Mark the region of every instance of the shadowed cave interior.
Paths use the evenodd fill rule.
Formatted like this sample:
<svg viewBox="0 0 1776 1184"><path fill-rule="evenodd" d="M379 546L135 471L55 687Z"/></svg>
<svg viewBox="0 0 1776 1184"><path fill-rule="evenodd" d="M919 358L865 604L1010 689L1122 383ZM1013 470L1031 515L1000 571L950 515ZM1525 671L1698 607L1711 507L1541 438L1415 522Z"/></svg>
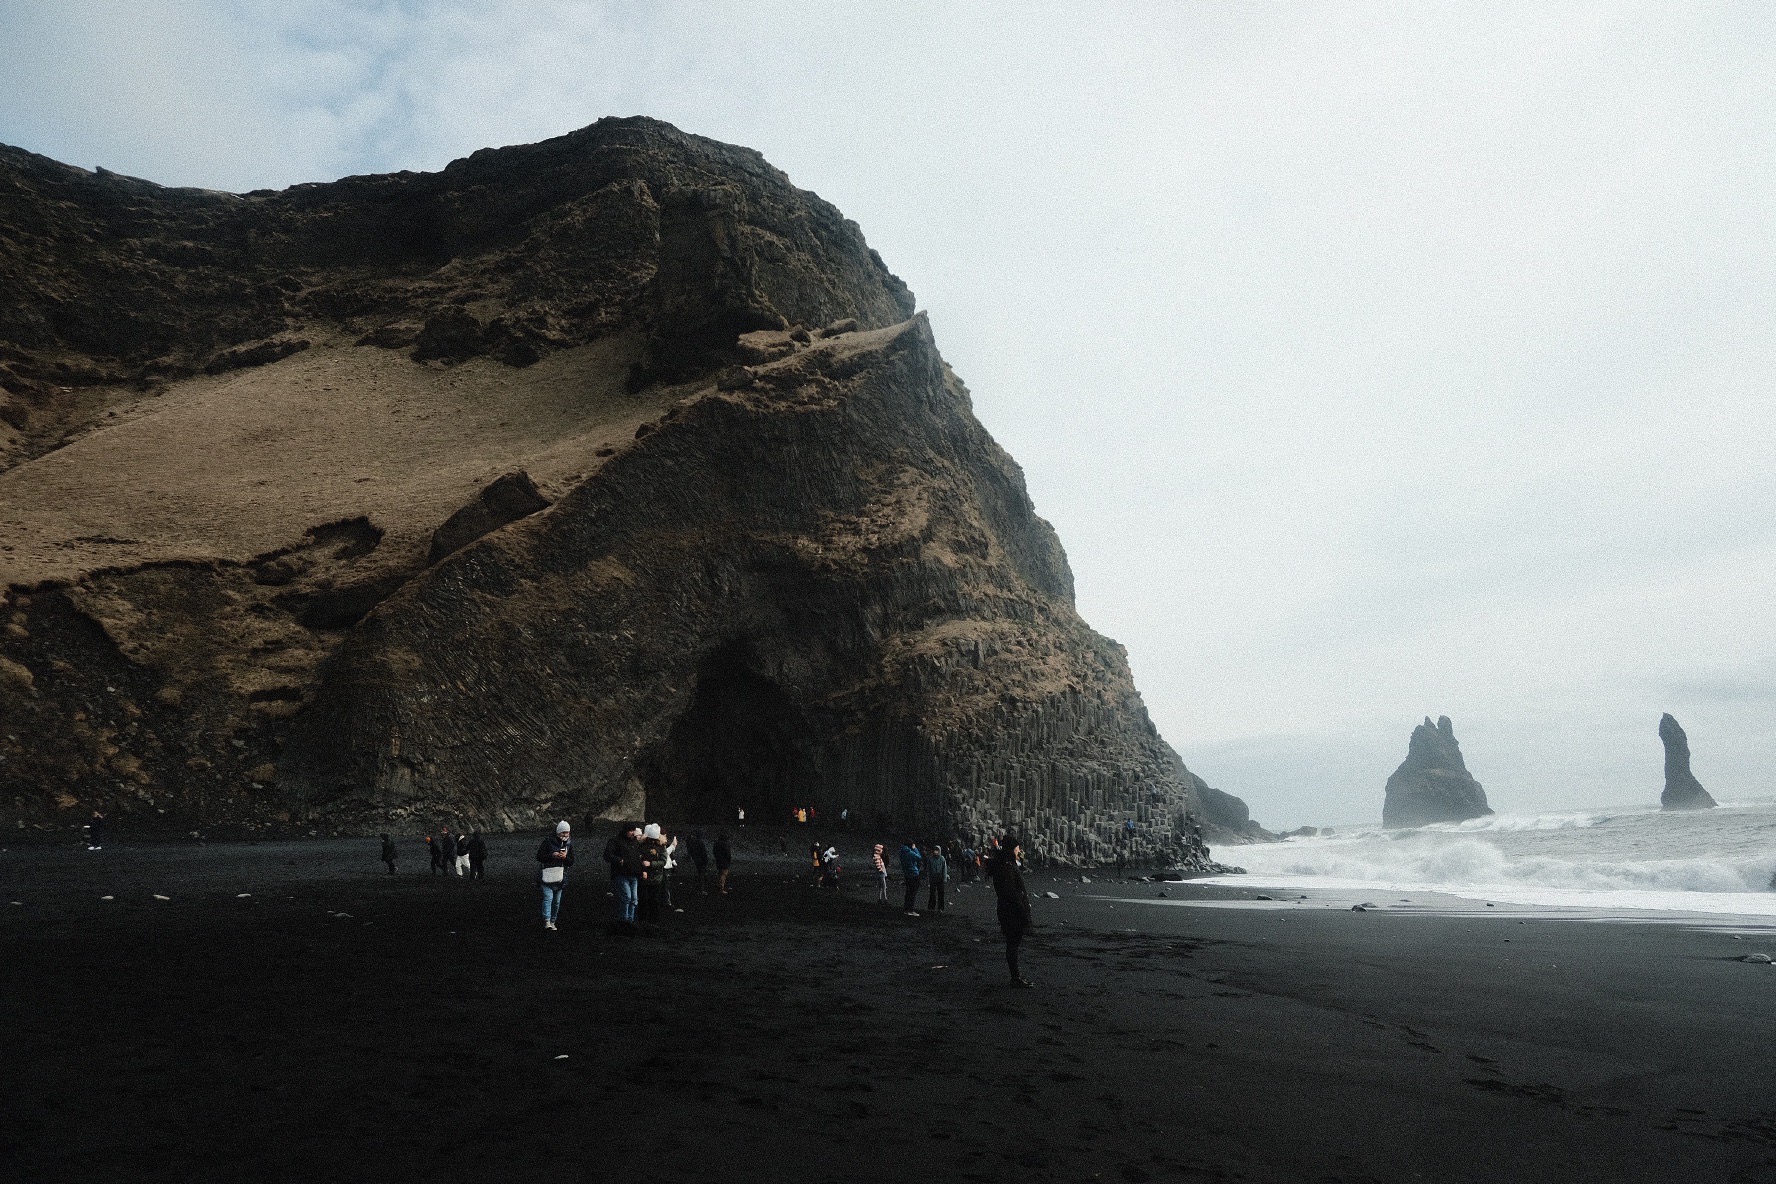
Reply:
<svg viewBox="0 0 1776 1184"><path fill-rule="evenodd" d="M735 822L737 808L744 807L749 821L778 824L787 821L793 808L813 805L824 819L829 814L821 793L809 720L787 693L752 669L748 647L737 642L713 651L701 664L692 701L642 768L648 818L683 824L725 825Z"/></svg>

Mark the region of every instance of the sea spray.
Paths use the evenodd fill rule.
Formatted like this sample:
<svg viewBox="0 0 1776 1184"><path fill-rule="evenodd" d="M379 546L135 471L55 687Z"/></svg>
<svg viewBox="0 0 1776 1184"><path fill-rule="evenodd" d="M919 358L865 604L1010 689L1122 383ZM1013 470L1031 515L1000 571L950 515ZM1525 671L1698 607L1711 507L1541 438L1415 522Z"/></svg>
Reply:
<svg viewBox="0 0 1776 1184"><path fill-rule="evenodd" d="M1517 897L1539 893L1550 903L1572 903L1571 893L1584 893L1591 902L1608 904L1608 893L1632 894L1642 909L1649 898L1669 899L1671 908L1693 907L1682 894L1767 894L1776 869L1776 802L1725 806L1705 814L1677 815L1633 808L1533 815L1503 815L1413 830L1358 832L1242 848L1240 861L1255 877L1298 877L1303 884L1328 880L1483 896L1488 888Z"/></svg>

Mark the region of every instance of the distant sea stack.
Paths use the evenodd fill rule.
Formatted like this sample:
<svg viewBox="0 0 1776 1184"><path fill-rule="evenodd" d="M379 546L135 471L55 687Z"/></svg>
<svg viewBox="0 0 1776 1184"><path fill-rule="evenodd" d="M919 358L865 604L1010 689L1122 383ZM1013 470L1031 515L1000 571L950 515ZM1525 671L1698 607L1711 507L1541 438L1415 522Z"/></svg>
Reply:
<svg viewBox="0 0 1776 1184"><path fill-rule="evenodd" d="M1458 822L1491 814L1482 786L1468 772L1449 718L1442 715L1434 725L1428 716L1412 733L1407 758L1387 781L1382 823L1389 828L1420 826L1438 822Z"/></svg>
<svg viewBox="0 0 1776 1184"><path fill-rule="evenodd" d="M1661 798L1662 810L1684 810L1713 808L1718 804L1692 774L1690 766L1690 752L1686 734L1674 717L1665 712L1661 718L1658 731L1665 753L1665 785Z"/></svg>

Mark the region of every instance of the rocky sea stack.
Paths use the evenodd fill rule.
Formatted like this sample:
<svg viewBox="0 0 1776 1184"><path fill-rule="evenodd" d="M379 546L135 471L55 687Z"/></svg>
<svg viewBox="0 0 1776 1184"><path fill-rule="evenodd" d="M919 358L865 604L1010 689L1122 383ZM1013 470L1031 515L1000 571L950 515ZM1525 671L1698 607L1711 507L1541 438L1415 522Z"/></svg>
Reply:
<svg viewBox="0 0 1776 1184"><path fill-rule="evenodd" d="M1415 827L1438 822L1457 822L1491 814L1482 786L1469 774L1449 718L1443 715L1433 724L1429 717L1411 733L1408 757L1387 781L1382 823L1387 827Z"/></svg>
<svg viewBox="0 0 1776 1184"><path fill-rule="evenodd" d="M1660 719L1658 733L1664 748L1665 785L1661 795L1661 805L1663 810L1684 810L1714 808L1717 803L1695 778L1690 767L1690 752L1686 733L1673 716L1666 712Z"/></svg>
<svg viewBox="0 0 1776 1184"><path fill-rule="evenodd" d="M1087 863L1112 857L1136 819L1130 854L1143 862L1202 865L1201 786L1149 722L1122 650L1079 619L1060 542L1030 504L1020 470L981 427L910 294L844 216L752 153L644 119L614 119L542 144L478 152L438 173L370 176L241 195L166 188L0 147L0 626L0 819L6 827L70 825L98 806L135 825L277 827L349 834L441 820L483 828L527 828L558 817L643 814L672 821L780 818L796 805L929 834L1015 828L1039 859Z"/></svg>

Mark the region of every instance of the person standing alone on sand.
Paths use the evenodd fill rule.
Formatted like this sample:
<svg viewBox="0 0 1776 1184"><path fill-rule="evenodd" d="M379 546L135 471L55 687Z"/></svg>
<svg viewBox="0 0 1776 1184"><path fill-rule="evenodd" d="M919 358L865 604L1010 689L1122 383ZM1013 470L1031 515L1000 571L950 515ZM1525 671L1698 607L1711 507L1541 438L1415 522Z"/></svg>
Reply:
<svg viewBox="0 0 1776 1184"><path fill-rule="evenodd" d="M993 884L997 899L997 917L1006 942L1006 959L1013 987L1028 987L1032 985L1020 975L1018 961L1019 945L1032 925L1031 905L1018 860L1021 849L1015 838L1007 834L987 865L987 873Z"/></svg>
<svg viewBox="0 0 1776 1184"><path fill-rule="evenodd" d="M381 840L381 849L380 858L387 866L389 874L396 874L397 850L390 836L385 833L380 836Z"/></svg>
<svg viewBox="0 0 1776 1184"><path fill-rule="evenodd" d="M102 849L103 834L106 820L105 815L100 811L95 809L86 826L87 834L87 849L94 851Z"/></svg>
<svg viewBox="0 0 1776 1184"><path fill-rule="evenodd" d="M566 871L574 862L570 824L561 820L552 836L545 838L539 847L536 857L539 864L538 882L542 891L542 910L546 930L556 930L564 888Z"/></svg>
<svg viewBox="0 0 1776 1184"><path fill-rule="evenodd" d="M470 837L467 846L466 857L469 864L469 874L472 879L483 879L487 852L486 845L483 838L479 832L475 832Z"/></svg>
<svg viewBox="0 0 1776 1184"><path fill-rule="evenodd" d="M898 854L904 882L904 904L906 916L918 916L915 906L925 858L916 843L909 840L903 844Z"/></svg>
<svg viewBox="0 0 1776 1184"><path fill-rule="evenodd" d="M945 889L947 876L947 861L941 844L934 844L930 849L926 862L925 870L929 885L928 896L928 912L942 912L946 907Z"/></svg>
<svg viewBox="0 0 1776 1184"><path fill-rule="evenodd" d="M885 849L883 844L877 843L873 847L872 861L878 880L878 903L888 903L888 870L885 860Z"/></svg>
<svg viewBox="0 0 1776 1184"><path fill-rule="evenodd" d="M713 850L714 863L718 874L718 889L721 894L727 894L729 890L727 885L733 859L729 839L726 833L719 833L714 843Z"/></svg>

